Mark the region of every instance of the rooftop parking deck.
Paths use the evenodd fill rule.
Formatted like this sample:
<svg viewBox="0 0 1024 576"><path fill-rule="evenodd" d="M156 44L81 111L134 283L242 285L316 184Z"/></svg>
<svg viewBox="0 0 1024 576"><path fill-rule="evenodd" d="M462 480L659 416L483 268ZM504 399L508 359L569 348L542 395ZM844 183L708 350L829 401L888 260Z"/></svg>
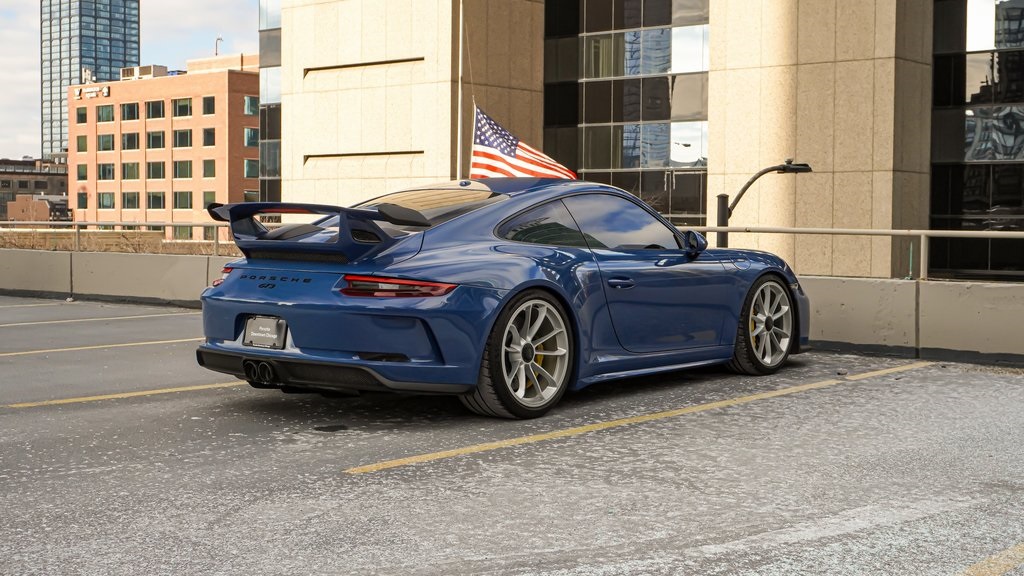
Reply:
<svg viewBox="0 0 1024 576"><path fill-rule="evenodd" d="M1024 377L1020 370L815 352L796 357L775 377L751 378L711 369L597 385L566 398L548 417L527 422L475 418L452 397L378 395L336 399L259 390L197 367L193 354L202 332L197 310L0 296L0 545L0 573L683 574L899 573L952 575L974 566L977 574L1002 574L1024 563Z"/></svg>

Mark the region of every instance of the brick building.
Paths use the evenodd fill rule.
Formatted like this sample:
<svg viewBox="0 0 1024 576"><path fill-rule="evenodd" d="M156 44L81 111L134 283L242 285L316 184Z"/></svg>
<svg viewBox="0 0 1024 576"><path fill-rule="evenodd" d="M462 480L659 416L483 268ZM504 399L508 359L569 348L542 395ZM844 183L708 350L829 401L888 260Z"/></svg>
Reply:
<svg viewBox="0 0 1024 576"><path fill-rule="evenodd" d="M123 69L121 81L72 86L68 92L69 136L68 162L76 221L120 222L133 227L148 223L168 223L167 237L178 239L211 239L212 229L196 229L188 224L211 221L204 208L211 202L228 203L259 198L259 91L258 58L253 55L233 55L187 61L187 72L169 72L159 65Z"/></svg>

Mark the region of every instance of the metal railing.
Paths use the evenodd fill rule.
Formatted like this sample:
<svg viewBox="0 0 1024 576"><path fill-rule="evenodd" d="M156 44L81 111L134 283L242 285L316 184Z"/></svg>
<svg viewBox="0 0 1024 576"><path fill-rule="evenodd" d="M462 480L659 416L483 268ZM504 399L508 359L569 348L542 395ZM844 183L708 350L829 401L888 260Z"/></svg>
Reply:
<svg viewBox="0 0 1024 576"><path fill-rule="evenodd" d="M703 226L688 228L702 232L721 232L736 233L818 235L904 237L919 239L918 278L923 280L928 278L928 261L929 255L928 238L962 238L985 239L1024 239L1024 231L970 231L909 229L905 230L854 229L834 228L795 228L779 227ZM913 265L911 252L911 270Z"/></svg>
<svg viewBox="0 0 1024 576"><path fill-rule="evenodd" d="M919 242L918 278L925 280L928 276L928 263L929 251L927 239L934 238L1007 239L1024 239L1024 231L971 231L906 229L902 230L826 228L757 227L737 226L723 227L717 226L695 226L691 227L678 227L682 230L695 230L703 233L715 232L770 234L897 237L917 238ZM9 221L0 223L0 232L21 230L30 231L36 227L55 228L73 228L75 235L73 251L81 251L81 235L84 228L92 228L102 226L115 227L134 226L140 230L119 230L123 232L141 231L145 228L155 227L226 228L229 224L217 222L189 223L175 222L143 222L137 223L115 222L64 222L44 221L26 222ZM213 233L213 240L204 240L213 243L213 256L220 256L220 233ZM267 227L281 226L283 224L267 223Z"/></svg>

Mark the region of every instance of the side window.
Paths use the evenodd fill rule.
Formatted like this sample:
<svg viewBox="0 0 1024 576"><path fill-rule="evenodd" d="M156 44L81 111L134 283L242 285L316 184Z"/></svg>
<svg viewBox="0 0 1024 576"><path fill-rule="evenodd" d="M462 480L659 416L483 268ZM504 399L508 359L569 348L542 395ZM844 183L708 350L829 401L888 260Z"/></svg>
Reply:
<svg viewBox="0 0 1024 576"><path fill-rule="evenodd" d="M601 248L617 250L663 249L676 249L680 248L675 232L638 205L626 199L606 194L586 194L567 198L563 200L593 249Z"/></svg>
<svg viewBox="0 0 1024 576"><path fill-rule="evenodd" d="M587 243L566 208L561 202L556 200L529 210L508 221L499 228L498 233L500 237L519 242L560 246L587 248Z"/></svg>

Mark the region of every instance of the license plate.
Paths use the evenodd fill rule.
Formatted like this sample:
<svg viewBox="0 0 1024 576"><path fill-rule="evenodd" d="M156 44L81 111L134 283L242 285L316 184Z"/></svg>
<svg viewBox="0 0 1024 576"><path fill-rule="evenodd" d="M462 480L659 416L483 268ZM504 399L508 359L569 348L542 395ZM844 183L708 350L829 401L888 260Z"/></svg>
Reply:
<svg viewBox="0 0 1024 576"><path fill-rule="evenodd" d="M243 345L261 348L276 349L283 349L287 329L286 322L282 319L276 317L262 316L254 316L247 319L243 341Z"/></svg>

